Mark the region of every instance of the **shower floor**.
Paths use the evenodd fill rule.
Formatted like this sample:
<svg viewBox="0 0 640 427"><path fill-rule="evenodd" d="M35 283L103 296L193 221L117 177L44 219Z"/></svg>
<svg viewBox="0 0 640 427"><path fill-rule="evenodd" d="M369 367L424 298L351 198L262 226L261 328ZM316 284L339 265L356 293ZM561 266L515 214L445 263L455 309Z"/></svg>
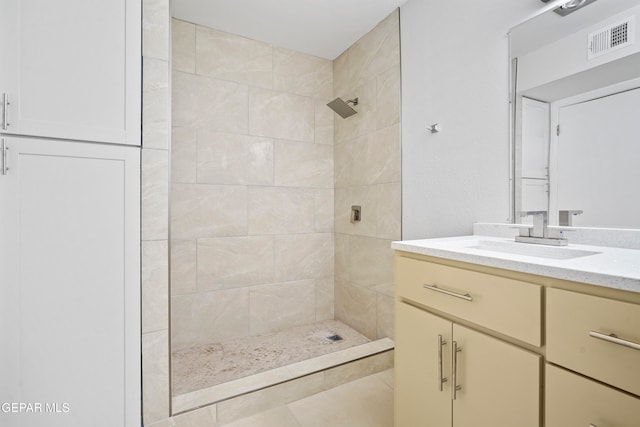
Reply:
<svg viewBox="0 0 640 427"><path fill-rule="evenodd" d="M172 353L172 391L174 396L202 389L323 355L367 343L369 339L337 320L329 320L308 325L295 327L284 331L207 344L174 351ZM339 335L341 340L332 340L328 337Z"/></svg>

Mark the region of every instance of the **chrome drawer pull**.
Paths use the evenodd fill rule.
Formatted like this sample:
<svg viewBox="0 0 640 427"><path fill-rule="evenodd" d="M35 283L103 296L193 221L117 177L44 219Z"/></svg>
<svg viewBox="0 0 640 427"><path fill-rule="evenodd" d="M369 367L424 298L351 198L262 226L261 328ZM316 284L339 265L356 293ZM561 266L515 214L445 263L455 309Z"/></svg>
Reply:
<svg viewBox="0 0 640 427"><path fill-rule="evenodd" d="M614 334L609 334L609 335L594 331L590 331L588 336L595 338L634 349L636 350L640 350L640 343L635 342L619 338Z"/></svg>
<svg viewBox="0 0 640 427"><path fill-rule="evenodd" d="M590 422L589 427L599 427L594 424L591 424Z"/></svg>
<svg viewBox="0 0 640 427"><path fill-rule="evenodd" d="M452 345L452 396L452 400L456 400L457 395L457 391L461 390L463 388L457 384L457 366L458 358L457 353L462 351L462 348L458 346L457 342L453 340Z"/></svg>
<svg viewBox="0 0 640 427"><path fill-rule="evenodd" d="M473 299L470 294L466 293L467 294L462 294L457 292L448 290L441 288L436 285L431 285L425 284L424 283L423 288L432 290L441 293L458 298L468 301L473 301Z"/></svg>
<svg viewBox="0 0 640 427"><path fill-rule="evenodd" d="M439 391L443 391L443 384L448 381L443 375L443 371L442 350L443 346L447 344L447 341L443 339L442 335L438 335L438 365L439 379L438 377L439 383Z"/></svg>

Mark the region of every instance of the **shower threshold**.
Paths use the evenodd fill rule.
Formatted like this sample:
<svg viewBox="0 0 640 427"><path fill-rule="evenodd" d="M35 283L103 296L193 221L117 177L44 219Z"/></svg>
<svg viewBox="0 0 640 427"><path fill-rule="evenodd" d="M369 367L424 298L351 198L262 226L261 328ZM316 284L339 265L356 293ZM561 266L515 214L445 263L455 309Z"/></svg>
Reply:
<svg viewBox="0 0 640 427"><path fill-rule="evenodd" d="M309 325L294 327L289 330L204 345L172 351L172 373L173 413L179 413L259 390L393 349L393 340L386 338L373 342L339 321L329 320Z"/></svg>

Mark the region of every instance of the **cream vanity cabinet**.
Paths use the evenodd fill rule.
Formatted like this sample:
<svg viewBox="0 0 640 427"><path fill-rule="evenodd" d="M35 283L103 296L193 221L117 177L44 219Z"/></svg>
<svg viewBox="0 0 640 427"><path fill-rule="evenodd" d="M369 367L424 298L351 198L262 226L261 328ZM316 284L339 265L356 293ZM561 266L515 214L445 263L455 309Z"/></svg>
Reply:
<svg viewBox="0 0 640 427"><path fill-rule="evenodd" d="M634 427L640 425L640 346L640 303L627 301L552 288L547 290L546 308L547 330L546 402L546 427L596 426L601 427Z"/></svg>
<svg viewBox="0 0 640 427"><path fill-rule="evenodd" d="M640 293L630 292L437 258L399 251L396 255L396 346L395 427L467 426L624 427L640 427ZM459 387L454 397L453 387Z"/></svg>
<svg viewBox="0 0 640 427"><path fill-rule="evenodd" d="M541 333L541 287L533 284L449 266L425 260L396 255L396 350L395 427L468 426L503 426L536 427L540 425L540 406L541 356L517 345L518 340L534 345L540 345Z"/></svg>
<svg viewBox="0 0 640 427"><path fill-rule="evenodd" d="M0 133L134 145L140 145L141 49L141 0L97 1L75 0L54 1L46 0L1 0L0 6Z"/></svg>
<svg viewBox="0 0 640 427"><path fill-rule="evenodd" d="M3 427L140 426L140 173L139 148L123 146L13 137L3 137L2 141L6 156L0 166L0 343L0 402L4 405L0 414L0 423ZM12 405L31 404L31 410L13 411Z"/></svg>

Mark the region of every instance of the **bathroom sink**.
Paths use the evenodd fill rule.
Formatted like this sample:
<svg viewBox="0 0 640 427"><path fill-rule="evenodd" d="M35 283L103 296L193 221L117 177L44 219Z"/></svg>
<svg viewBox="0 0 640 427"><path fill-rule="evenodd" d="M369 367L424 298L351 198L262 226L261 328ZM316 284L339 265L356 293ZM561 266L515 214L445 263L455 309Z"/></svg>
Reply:
<svg viewBox="0 0 640 427"><path fill-rule="evenodd" d="M561 260L565 260L600 254L600 252L564 247L547 246L532 244L504 241L479 240L475 239L465 247L472 249L518 255L522 255L543 258Z"/></svg>

